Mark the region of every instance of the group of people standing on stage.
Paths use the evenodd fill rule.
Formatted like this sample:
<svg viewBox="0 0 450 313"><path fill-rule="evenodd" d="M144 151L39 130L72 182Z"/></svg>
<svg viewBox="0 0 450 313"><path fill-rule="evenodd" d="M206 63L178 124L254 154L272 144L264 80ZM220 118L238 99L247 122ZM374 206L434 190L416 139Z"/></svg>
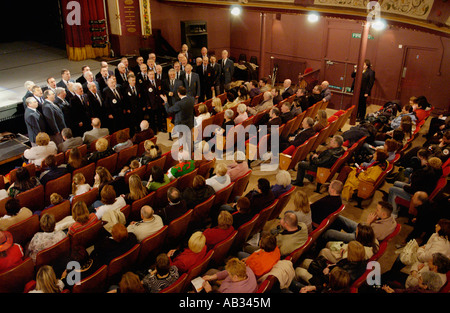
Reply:
<svg viewBox="0 0 450 313"><path fill-rule="evenodd" d="M66 69L61 70L61 78L58 82L54 77L48 78L46 87L39 86L30 81L24 83L28 93L22 98L25 111L24 117L30 142L34 145L36 136L40 132L48 133L52 141L58 144L63 141L61 133L64 128L70 128L75 136L80 136L85 132L91 129L91 121L95 118L100 119L102 126L108 128L111 133L124 128L130 128L130 135L139 130L139 124L143 119L147 120L155 133L167 131L166 119L168 115L167 111L164 107L163 97L167 97L168 108L180 100L178 90L182 85L186 90L186 95L192 97L195 104L217 95L225 90L225 86L231 83L234 71L234 62L228 58L228 51L222 51L220 61L213 55L209 55L206 47L202 48L200 56L194 59L184 44L172 68L167 71L163 71L163 67L158 64L154 53L150 53L145 63L142 56L136 57L136 67L129 66L128 58L122 57L120 62L114 70L110 70L107 62L102 62L99 72L94 75L89 66L83 66L81 75L77 80L72 80L70 71Z"/></svg>

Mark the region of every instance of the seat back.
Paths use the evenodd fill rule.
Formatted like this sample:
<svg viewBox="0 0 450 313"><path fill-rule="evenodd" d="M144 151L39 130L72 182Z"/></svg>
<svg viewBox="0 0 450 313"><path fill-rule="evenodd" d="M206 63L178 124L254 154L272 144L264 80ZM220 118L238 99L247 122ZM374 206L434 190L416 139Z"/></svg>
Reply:
<svg viewBox="0 0 450 313"><path fill-rule="evenodd" d="M189 227L199 227L204 226L210 214L211 209L215 199L215 195L213 195L203 202L197 205L193 208L193 212L189 225Z"/></svg>
<svg viewBox="0 0 450 313"><path fill-rule="evenodd" d="M166 239L166 245L169 247L173 247L180 242L186 233L191 217L193 213L193 209L191 209L180 217L174 220L168 225L168 229Z"/></svg>
<svg viewBox="0 0 450 313"><path fill-rule="evenodd" d="M46 265L55 265L59 261L65 260L69 257L70 253L70 237L65 237L64 239L55 244L50 247L45 249L38 252L36 256L35 268L37 272L41 266Z"/></svg>
<svg viewBox="0 0 450 313"><path fill-rule="evenodd" d="M45 206L51 205L50 204L50 195L53 193L57 193L62 196L63 199L68 199L70 194L71 194L71 181L72 177L70 173L66 174L53 180L47 182L45 186Z"/></svg>
<svg viewBox="0 0 450 313"><path fill-rule="evenodd" d="M163 247L168 231L168 226L166 225L153 235L147 237L143 240L142 240L140 244L141 246L138 259L138 264L142 265L147 264L153 264L158 254L162 251Z"/></svg>
<svg viewBox="0 0 450 313"><path fill-rule="evenodd" d="M19 244L23 247L25 247L27 243L31 240L34 235L35 234L40 231L40 226L39 219L38 215L35 214L25 220L15 224L8 227L7 230L12 234L14 242Z"/></svg>
<svg viewBox="0 0 450 313"><path fill-rule="evenodd" d="M48 208L41 211L40 216L41 217L45 214L51 214L55 217L55 221L58 222L60 221L71 214L71 208L70 201L68 200L64 200L64 201L54 206Z"/></svg>
<svg viewBox="0 0 450 313"><path fill-rule="evenodd" d="M118 153L115 153L107 157L100 159L96 162L96 167L101 166L107 169L110 173L114 173L114 172L116 168L118 156Z"/></svg>
<svg viewBox="0 0 450 313"><path fill-rule="evenodd" d="M160 291L159 293L182 293L183 289L185 285L188 275L187 273L183 273L178 279L178 280L169 286Z"/></svg>
<svg viewBox="0 0 450 313"><path fill-rule="evenodd" d="M256 114L254 118L253 123L254 125L258 125L259 121L262 119L265 114L268 114L269 110L266 110L262 111Z"/></svg>
<svg viewBox="0 0 450 313"><path fill-rule="evenodd" d="M228 200L228 203L234 202L235 197L240 196L243 194L246 189L249 182L252 171L253 170L249 170L248 172L241 176L237 178L234 182L235 183L232 191Z"/></svg>
<svg viewBox="0 0 450 313"><path fill-rule="evenodd" d="M130 176L134 174L138 175L141 179L142 180L143 180L146 172L147 167L148 166L144 165L127 173L125 175L124 180L125 178L125 183L128 184Z"/></svg>
<svg viewBox="0 0 450 313"><path fill-rule="evenodd" d="M289 190L282 194L278 197L278 202L277 202L275 207L271 213L268 219L269 221L277 218L281 213L286 206L288 202L289 202L292 195L295 190L295 186L292 186Z"/></svg>
<svg viewBox="0 0 450 313"><path fill-rule="evenodd" d="M79 145L81 146L76 147L79 151L82 157L86 156L88 152L88 148L86 144ZM69 159L70 151L73 149L69 149L65 151L64 156L65 163L67 163ZM95 151L95 142L94 144L94 150L90 150L92 151Z"/></svg>
<svg viewBox="0 0 450 313"><path fill-rule="evenodd" d="M322 129L318 134L318 136L311 148L310 151L315 151L319 146L320 145L325 142L325 141L328 136L329 131L333 124L331 123ZM334 121L333 123L335 123Z"/></svg>
<svg viewBox="0 0 450 313"><path fill-rule="evenodd" d="M274 202L259 212L259 216L253 227L251 232L250 233L249 237L251 237L256 234L262 231L263 228L266 222L267 222L273 211L276 207L279 201L277 198Z"/></svg>
<svg viewBox="0 0 450 313"><path fill-rule="evenodd" d="M231 255L232 254L237 252L241 250L244 244L247 240L256 222L259 217L259 214L256 214L251 220L246 223L242 225L237 229L238 233L237 234L230 250Z"/></svg>
<svg viewBox="0 0 450 313"><path fill-rule="evenodd" d="M34 163L29 163L24 166L28 171L30 175L30 177L32 177L36 175L36 167ZM16 178L16 175L17 169L14 169L10 171L10 182L11 184L15 182Z"/></svg>
<svg viewBox="0 0 450 313"><path fill-rule="evenodd" d="M330 225L333 224L333 223L341 212L345 209L345 204L342 204L339 208L339 209L332 213L326 218L329 219L329 223Z"/></svg>
<svg viewBox="0 0 450 313"><path fill-rule="evenodd" d="M137 155L138 145L133 145L133 146L122 150L118 153L118 157L116 167L116 172L120 171L128 162L131 158L136 156Z"/></svg>
<svg viewBox="0 0 450 313"><path fill-rule="evenodd" d="M209 160L205 162L202 163L198 168L197 176L198 175L202 176L206 179L209 178L210 174L210 169L214 167L216 160L217 159L212 159L214 160Z"/></svg>
<svg viewBox="0 0 450 313"><path fill-rule="evenodd" d="M170 150L169 152L168 152L164 154L166 158L165 157L165 162L163 168L164 172L166 172L172 167L178 163L178 160L174 158Z"/></svg>
<svg viewBox="0 0 450 313"><path fill-rule="evenodd" d="M168 203L167 192L170 187L176 187L177 183L177 181L176 179L167 184L158 188L155 192L155 207L160 208L165 207Z"/></svg>
<svg viewBox="0 0 450 313"><path fill-rule="evenodd" d="M303 119L306 117L306 111L303 112L299 114L295 117L295 121L292 127L292 130L296 130L299 129L302 124Z"/></svg>
<svg viewBox="0 0 450 313"><path fill-rule="evenodd" d="M21 206L29 208L33 212L37 211L41 211L45 206L45 192L44 187L43 185L39 185L37 186L24 192L19 193L16 197L19 201Z"/></svg>
<svg viewBox="0 0 450 313"><path fill-rule="evenodd" d="M85 248L87 248L94 244L99 238L103 225L101 220L99 220L95 222L95 223L88 227L82 230L75 232L71 237L70 235L71 245L72 247L81 246Z"/></svg>
<svg viewBox="0 0 450 313"><path fill-rule="evenodd" d="M186 281L183 290L186 290L190 283L192 279L196 278L197 277L206 272L206 270L211 259L215 251L211 250L210 250L202 260L195 266L188 271Z"/></svg>
<svg viewBox="0 0 450 313"><path fill-rule="evenodd" d="M221 111L223 112L219 112L214 115L214 119L213 124L216 125L221 126L223 123L224 119L224 115L225 111Z"/></svg>
<svg viewBox="0 0 450 313"><path fill-rule="evenodd" d="M348 151L346 151L342 156L338 158L338 159L333 165L326 176L324 172L322 172L316 176L317 180L317 182L322 184L331 180L334 176L341 168L348 158Z"/></svg>
<svg viewBox="0 0 450 313"><path fill-rule="evenodd" d="M249 106L252 107L253 107L259 104L261 101L263 97L264 93L261 93L253 97L251 101Z"/></svg>
<svg viewBox="0 0 450 313"><path fill-rule="evenodd" d="M195 170L182 176L177 179L177 183L176 186L180 191L184 191L187 187L191 187L193 183L193 181L198 172L198 169L193 169Z"/></svg>
<svg viewBox="0 0 450 313"><path fill-rule="evenodd" d="M141 208L145 205L149 205L149 206L153 207L156 195L156 192L151 192L144 197L138 200L133 201L131 205L131 209L129 219L131 221L137 221L141 219L140 212Z"/></svg>
<svg viewBox="0 0 450 313"><path fill-rule="evenodd" d="M16 266L0 274L0 293L22 293L27 283L35 279L35 268L33 260L29 257L28 257Z"/></svg>
<svg viewBox="0 0 450 313"><path fill-rule="evenodd" d="M284 129L283 130L280 137L283 138L287 138L291 133L293 129L293 126L296 120L296 118L292 118L292 119L288 121L285 125Z"/></svg>
<svg viewBox="0 0 450 313"><path fill-rule="evenodd" d="M98 188L92 188L91 190L82 194L73 197L72 202L72 209L74 205L74 204L78 202L79 201L84 201L87 207L90 207L97 199L99 195L99 193Z"/></svg>
<svg viewBox="0 0 450 313"><path fill-rule="evenodd" d="M146 171L144 176L144 180L148 180L151 174L153 166L158 166L162 169L164 170L164 166L166 161L166 156L164 155L159 158L149 162L146 167Z"/></svg>
<svg viewBox="0 0 450 313"><path fill-rule="evenodd" d="M5 206L7 202L11 199L13 198L11 197L7 197L5 198L0 200L0 217L1 217L7 214Z"/></svg>
<svg viewBox="0 0 450 313"><path fill-rule="evenodd" d="M120 281L120 276L127 271L131 269L136 262L138 258L139 254L140 244L136 244L135 246L125 253L111 260L108 266L108 277L107 279L109 284Z"/></svg>
<svg viewBox="0 0 450 313"><path fill-rule="evenodd" d="M259 286L257 291L255 292L258 293L269 293L274 286L278 281L278 279L273 275L269 275Z"/></svg>
<svg viewBox="0 0 450 313"><path fill-rule="evenodd" d="M228 198L229 200L232 191L234 187L235 182L232 182L227 186L219 190L215 193L215 198L214 200L213 207L228 203Z"/></svg>
<svg viewBox="0 0 450 313"><path fill-rule="evenodd" d="M211 260L211 265L214 266L219 266L223 264L225 260L225 259L228 255L228 253L238 232L236 229L229 237L220 242L215 245L212 249L214 252L213 256Z"/></svg>
<svg viewBox="0 0 450 313"><path fill-rule="evenodd" d="M329 226L330 224L330 220L327 218L326 218L320 223L319 227L314 230L310 233L310 237L312 238L313 243L317 241L317 240L326 230Z"/></svg>
<svg viewBox="0 0 450 313"><path fill-rule="evenodd" d="M120 132L124 130L129 133L130 129L128 128L124 128L126 129L119 130L111 134L109 139L110 147L113 147L118 144L117 136Z"/></svg>
<svg viewBox="0 0 450 313"><path fill-rule="evenodd" d="M308 251L312 245L313 242L312 237L308 237L307 241L300 247L296 249L292 252L284 259L289 260L290 260L294 266L295 268L295 266L302 255Z"/></svg>
<svg viewBox="0 0 450 313"><path fill-rule="evenodd" d="M55 161L57 166L61 166L60 165L65 163L65 156L64 152L61 152L55 155Z"/></svg>
<svg viewBox="0 0 450 313"><path fill-rule="evenodd" d="M104 293L106 288L107 279L108 271L107 265L102 265L96 272L80 281L79 284L76 284L73 286L72 293Z"/></svg>
<svg viewBox="0 0 450 313"><path fill-rule="evenodd" d="M86 183L92 186L94 184L94 180L96 165L95 163L91 163L81 168L79 168L73 171L72 174L72 178L75 174L79 173L82 173L84 176L86 180Z"/></svg>

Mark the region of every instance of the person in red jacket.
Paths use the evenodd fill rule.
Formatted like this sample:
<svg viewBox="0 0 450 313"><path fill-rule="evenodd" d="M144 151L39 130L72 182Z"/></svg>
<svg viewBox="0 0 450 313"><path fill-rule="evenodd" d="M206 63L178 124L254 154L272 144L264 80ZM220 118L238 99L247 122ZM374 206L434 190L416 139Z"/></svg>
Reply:
<svg viewBox="0 0 450 313"><path fill-rule="evenodd" d="M13 242L13 237L11 233L7 231L0 231L0 274L20 264L23 260L24 253L22 248L20 245Z"/></svg>
<svg viewBox="0 0 450 313"><path fill-rule="evenodd" d="M218 220L218 226L206 229L203 233L206 238L206 243L208 250L212 249L215 245L226 239L234 232L233 221L233 217L231 213L224 210L219 213Z"/></svg>
<svg viewBox="0 0 450 313"><path fill-rule="evenodd" d="M188 247L183 250L182 252L175 256L176 249L171 250L166 254L171 260L171 264L177 267L180 275L186 272L190 269L197 265L205 256L207 252L206 242L206 238L201 231L197 231L192 234L188 242Z"/></svg>

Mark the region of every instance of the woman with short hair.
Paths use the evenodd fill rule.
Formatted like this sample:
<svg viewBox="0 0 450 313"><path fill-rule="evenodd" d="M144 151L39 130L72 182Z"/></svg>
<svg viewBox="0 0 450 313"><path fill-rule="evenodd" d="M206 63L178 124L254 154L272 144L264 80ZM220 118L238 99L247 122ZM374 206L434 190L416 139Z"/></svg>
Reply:
<svg viewBox="0 0 450 313"><path fill-rule="evenodd" d="M34 163L37 167L41 166L43 160L49 155L55 155L59 152L55 143L56 142L51 141L49 135L44 132L39 132L36 137L36 146L30 148L24 151L24 156L30 163Z"/></svg>
<svg viewBox="0 0 450 313"><path fill-rule="evenodd" d="M206 255L207 251L206 242L206 238L202 232L198 231L193 233L189 239L188 243L188 247L186 248L179 254L172 259L177 249L170 250L167 254L168 257L171 258L171 264L177 267L179 274L185 273L190 269L196 266Z"/></svg>

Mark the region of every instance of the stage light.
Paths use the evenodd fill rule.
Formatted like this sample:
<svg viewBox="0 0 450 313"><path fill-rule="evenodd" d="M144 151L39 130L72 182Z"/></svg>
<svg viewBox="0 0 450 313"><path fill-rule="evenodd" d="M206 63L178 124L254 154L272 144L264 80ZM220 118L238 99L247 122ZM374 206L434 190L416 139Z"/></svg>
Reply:
<svg viewBox="0 0 450 313"><path fill-rule="evenodd" d="M235 16L237 16L241 14L242 12L242 10L240 6L232 6L231 9L231 14Z"/></svg>
<svg viewBox="0 0 450 313"><path fill-rule="evenodd" d="M313 12L312 12L308 14L308 21L312 23L314 23L318 21L319 19L319 15L317 13Z"/></svg>
<svg viewBox="0 0 450 313"><path fill-rule="evenodd" d="M376 30L379 31L380 31L386 28L387 24L385 20L383 19L378 19L373 22L372 21L371 27Z"/></svg>

